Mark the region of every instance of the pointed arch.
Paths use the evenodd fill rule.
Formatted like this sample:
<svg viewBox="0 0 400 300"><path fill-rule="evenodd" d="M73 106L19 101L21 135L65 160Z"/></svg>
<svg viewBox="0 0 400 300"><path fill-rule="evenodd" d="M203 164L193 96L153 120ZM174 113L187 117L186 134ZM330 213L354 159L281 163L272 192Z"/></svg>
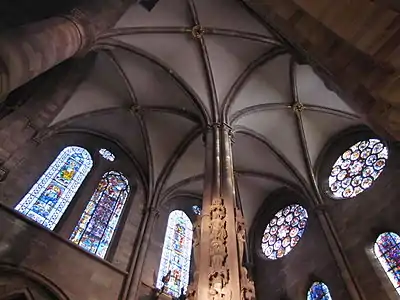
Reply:
<svg viewBox="0 0 400 300"><path fill-rule="evenodd" d="M130 191L129 182L122 173L114 171L110 171L104 174L96 189L88 203L70 238L71 241L88 251L102 258L104 258L110 245L124 207L125 203Z"/></svg>
<svg viewBox="0 0 400 300"><path fill-rule="evenodd" d="M307 296L307 300L332 300L328 286L325 283L321 282L314 282L308 291Z"/></svg>
<svg viewBox="0 0 400 300"><path fill-rule="evenodd" d="M400 294L400 277L399 273L400 267L400 236L393 232L384 232L378 236L374 245L374 253L392 283L398 294Z"/></svg>
<svg viewBox="0 0 400 300"><path fill-rule="evenodd" d="M15 207L15 209L29 218L49 229L53 230L57 224L70 203L75 194L94 164L91 157L87 150L83 148L75 146L70 146L63 149L44 173L19 203Z"/></svg>
<svg viewBox="0 0 400 300"><path fill-rule="evenodd" d="M157 288L163 288L162 278L170 272L170 278L163 291L175 297L179 297L182 287L185 291L188 285L189 277L190 263L192 243L193 226L188 216L182 210L175 210L170 213L167 227L159 270L156 284Z"/></svg>

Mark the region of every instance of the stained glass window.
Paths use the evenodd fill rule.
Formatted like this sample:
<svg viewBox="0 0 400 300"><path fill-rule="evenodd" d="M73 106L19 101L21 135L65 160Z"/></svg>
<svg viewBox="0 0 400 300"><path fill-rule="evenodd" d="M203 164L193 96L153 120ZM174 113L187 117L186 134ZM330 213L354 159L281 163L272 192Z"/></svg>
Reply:
<svg viewBox="0 0 400 300"><path fill-rule="evenodd" d="M115 155L108 150L103 148L99 150L100 155L107 160L112 161L116 160L115 159Z"/></svg>
<svg viewBox="0 0 400 300"><path fill-rule="evenodd" d="M277 212L265 229L262 240L262 251L268 258L274 260L282 257L286 255L296 246L303 234L307 223L308 217L307 211L301 206L297 204L292 204Z"/></svg>
<svg viewBox="0 0 400 300"><path fill-rule="evenodd" d="M399 295L400 293L400 238L398 234L391 232L387 232L380 234L375 243L374 248L374 252L380 263L396 290Z"/></svg>
<svg viewBox="0 0 400 300"><path fill-rule="evenodd" d="M70 146L62 150L58 156L20 202L16 205L15 209L48 229L53 230L62 216L75 194L81 184L92 167L93 162L88 151L83 148L75 146Z"/></svg>
<svg viewBox="0 0 400 300"><path fill-rule="evenodd" d="M332 298L331 296L328 288L327 285L322 282L314 282L310 288L307 295L307 300L332 300Z"/></svg>
<svg viewBox="0 0 400 300"><path fill-rule="evenodd" d="M352 146L339 157L333 165L329 179L329 187L334 196L340 198L352 198L372 186L373 182L377 179L385 167L388 156L388 149L379 139L370 139L368 140L360 141Z"/></svg>
<svg viewBox="0 0 400 300"><path fill-rule="evenodd" d="M170 213L166 232L158 276L156 286L161 289L163 285L162 278L171 270L171 274L169 282L165 286L164 292L178 298L181 293L181 287L185 291L188 285L191 252L192 246L192 234L193 227L191 222L187 215L182 211L176 210Z"/></svg>
<svg viewBox="0 0 400 300"><path fill-rule="evenodd" d="M81 217L70 238L71 241L88 251L102 258L104 258L114 233L123 209L124 205L129 193L129 185L127 179L119 172L112 171L105 173L86 207Z"/></svg>
<svg viewBox="0 0 400 300"><path fill-rule="evenodd" d="M200 215L201 213L201 208L197 205L193 205L192 208L193 212L197 215Z"/></svg>

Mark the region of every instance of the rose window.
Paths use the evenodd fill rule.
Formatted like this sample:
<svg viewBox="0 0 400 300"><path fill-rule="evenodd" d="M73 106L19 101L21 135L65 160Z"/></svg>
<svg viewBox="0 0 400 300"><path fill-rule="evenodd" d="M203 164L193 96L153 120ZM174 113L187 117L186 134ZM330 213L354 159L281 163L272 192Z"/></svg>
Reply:
<svg viewBox="0 0 400 300"><path fill-rule="evenodd" d="M293 204L288 206L276 213L272 220L270 221L265 230L262 240L262 251L268 258L274 260L282 257L288 254L296 245L298 243L304 232L308 218L307 211L301 206L297 204Z"/></svg>
<svg viewBox="0 0 400 300"><path fill-rule="evenodd" d="M334 196L340 198L352 198L372 186L373 182L377 179L385 167L388 156L388 149L379 139L370 139L368 140L360 141L351 147L338 158L332 168L329 178L329 187Z"/></svg>

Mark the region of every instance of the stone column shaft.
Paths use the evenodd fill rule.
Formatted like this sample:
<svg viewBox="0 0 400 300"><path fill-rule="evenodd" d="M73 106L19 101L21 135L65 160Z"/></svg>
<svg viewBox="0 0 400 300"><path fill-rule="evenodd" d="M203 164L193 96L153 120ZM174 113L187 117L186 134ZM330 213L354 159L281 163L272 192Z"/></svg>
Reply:
<svg viewBox="0 0 400 300"><path fill-rule="evenodd" d="M120 16L127 9L128 1L113 1L109 0L103 1L88 0L79 7L73 9L67 14L60 16L56 16L34 23L8 30L0 35L0 99L4 99L7 94L37 76L48 70L63 61L90 47L96 37L106 29L113 25Z"/></svg>
<svg viewBox="0 0 400 300"><path fill-rule="evenodd" d="M245 299L249 300L254 298L254 287L247 277L247 271L241 268L241 259L238 250L243 248L238 240L238 219L243 220L235 205L235 192L233 176L233 170L230 128L224 124L215 124L208 130L206 141L206 152L205 175L202 212L200 230L200 237L196 236L196 245L200 248L194 251L200 253L195 261L196 270L193 283L188 289L188 298L199 300L238 300Z"/></svg>

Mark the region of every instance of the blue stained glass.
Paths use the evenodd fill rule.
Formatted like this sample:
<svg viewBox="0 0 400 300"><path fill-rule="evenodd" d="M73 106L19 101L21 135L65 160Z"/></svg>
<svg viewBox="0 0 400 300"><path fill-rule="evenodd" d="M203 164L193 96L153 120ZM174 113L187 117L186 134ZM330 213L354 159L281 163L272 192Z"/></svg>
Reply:
<svg viewBox="0 0 400 300"><path fill-rule="evenodd" d="M274 260L282 257L286 255L297 245L303 234L307 223L308 217L307 211L301 206L297 204L292 204L277 212L267 226L264 232L261 245L263 253L265 254L267 258Z"/></svg>
<svg viewBox="0 0 400 300"><path fill-rule="evenodd" d="M192 208L193 212L197 215L200 215L201 213L201 208L197 205L193 205Z"/></svg>
<svg viewBox="0 0 400 300"><path fill-rule="evenodd" d="M177 210L170 213L166 232L158 276L156 285L160 290L163 285L162 278L171 270L171 274L169 282L165 286L164 292L176 297L180 296L182 287L185 291L188 285L190 261L192 244L192 224L189 218L183 211Z"/></svg>
<svg viewBox="0 0 400 300"><path fill-rule="evenodd" d="M35 221L51 230L53 230L68 206L79 187L92 167L93 162L88 151L83 148L75 146L69 146L62 150L58 156L20 202L16 205L15 209Z"/></svg>
<svg viewBox="0 0 400 300"><path fill-rule="evenodd" d="M310 288L307 295L307 300L332 300L329 290L327 286L327 285L322 282L314 282Z"/></svg>
<svg viewBox="0 0 400 300"><path fill-rule="evenodd" d="M379 235L375 243L374 248L374 252L380 263L396 290L399 295L400 293L400 237L396 233L390 232L386 232Z"/></svg>
<svg viewBox="0 0 400 300"><path fill-rule="evenodd" d="M125 203L129 193L129 185L127 180L120 172L111 171L104 174L97 188L92 196L83 213L70 238L71 241L88 251L102 258L104 258L110 244Z"/></svg>

